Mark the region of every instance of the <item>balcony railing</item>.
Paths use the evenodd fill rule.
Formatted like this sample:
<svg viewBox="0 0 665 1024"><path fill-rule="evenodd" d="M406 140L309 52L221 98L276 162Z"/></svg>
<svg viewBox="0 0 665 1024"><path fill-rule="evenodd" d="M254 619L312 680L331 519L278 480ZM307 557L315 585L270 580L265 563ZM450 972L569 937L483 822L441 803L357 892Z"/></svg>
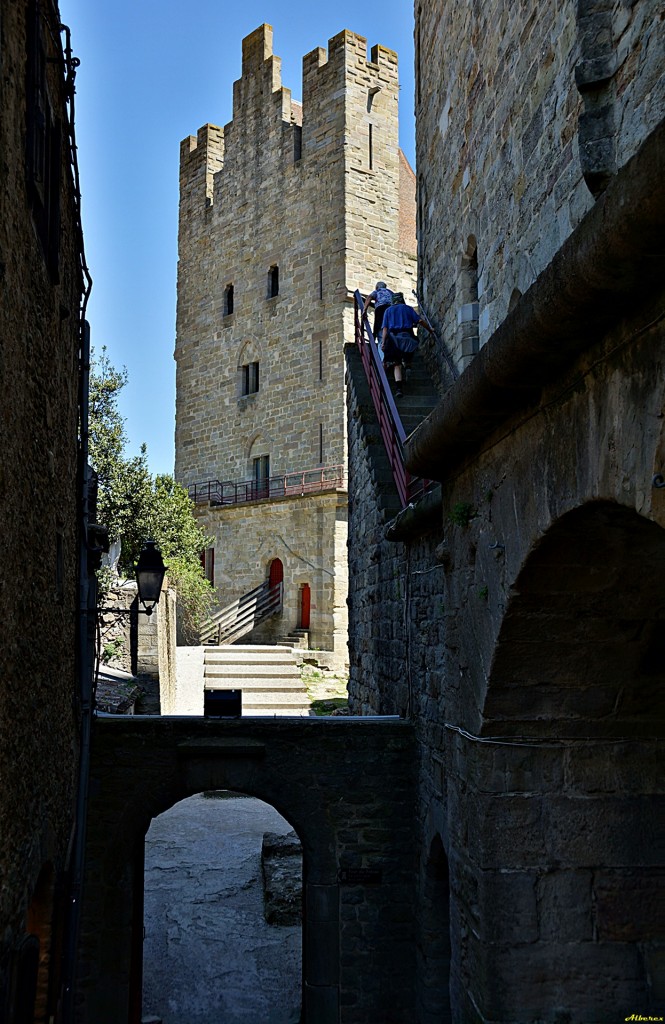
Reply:
<svg viewBox="0 0 665 1024"><path fill-rule="evenodd" d="M211 480L191 484L188 488L189 496L196 504L209 503L215 506L223 505L227 506L280 498L301 496L346 488L344 465L337 465L330 467L318 467L314 469L261 479L255 479L238 482Z"/></svg>

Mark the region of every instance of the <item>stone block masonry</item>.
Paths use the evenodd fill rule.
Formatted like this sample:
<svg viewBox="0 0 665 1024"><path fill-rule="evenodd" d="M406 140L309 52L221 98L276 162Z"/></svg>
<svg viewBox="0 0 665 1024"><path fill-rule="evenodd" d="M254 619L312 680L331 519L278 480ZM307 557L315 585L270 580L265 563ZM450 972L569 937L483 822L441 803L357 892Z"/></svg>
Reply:
<svg viewBox="0 0 665 1024"><path fill-rule="evenodd" d="M208 124L181 144L177 335L176 476L185 485L205 480L238 481L347 464L343 346L354 339L351 296L357 287L367 294L380 277L409 294L415 279L415 181L398 148L398 55L382 46L373 47L368 61L366 39L345 30L303 58L302 105L281 85L280 60L272 52L272 28L264 24L243 41L242 77L233 85L233 120L223 128ZM215 579L220 607L263 581L272 521L280 520L280 547L298 552L300 578L310 564L319 575L311 618L311 645L338 653L340 662L346 661L345 500L339 492L334 503L294 497L277 505L261 504L258 511L221 508L207 510L202 518L215 544ZM286 589L287 625L296 625L297 590Z"/></svg>
<svg viewBox="0 0 665 1024"><path fill-rule="evenodd" d="M416 91L420 290L429 313L463 370L547 265L619 169L630 159L660 120L665 100L663 8L659 0L541 3L529 9L501 0L497 3L459 7L441 2L416 4ZM442 355L431 348L432 358L444 369ZM472 331L465 317L475 305Z"/></svg>

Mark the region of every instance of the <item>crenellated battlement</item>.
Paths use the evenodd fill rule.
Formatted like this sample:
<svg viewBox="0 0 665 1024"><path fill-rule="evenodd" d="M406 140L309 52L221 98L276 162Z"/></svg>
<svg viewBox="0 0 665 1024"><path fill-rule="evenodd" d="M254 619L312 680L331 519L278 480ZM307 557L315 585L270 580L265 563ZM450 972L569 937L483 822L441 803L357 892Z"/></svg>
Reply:
<svg viewBox="0 0 665 1024"><path fill-rule="evenodd" d="M303 57L302 104L292 101L291 90L281 84L281 59L273 54L273 28L265 23L242 40L242 75L233 85L233 119L223 128L208 124L202 127L196 137L190 136L181 142L180 159L181 189L194 198L193 192L210 203L223 183L212 180L224 167L234 174L245 160L248 147L257 151L257 160L273 159L277 148L264 144L278 135L282 136L281 157L286 167L326 150L329 159L331 145L342 145L348 120L344 112L369 110L367 89L398 95L398 54L378 44L372 47L369 60L366 38L345 29L328 41L328 48L318 47ZM302 148L295 134L302 131Z"/></svg>
<svg viewBox="0 0 665 1024"><path fill-rule="evenodd" d="M214 175L223 168L225 143L223 128L212 124L206 124L199 129L196 136L189 136L180 143L180 181L181 193L198 183L205 189L206 199L212 199L213 193Z"/></svg>

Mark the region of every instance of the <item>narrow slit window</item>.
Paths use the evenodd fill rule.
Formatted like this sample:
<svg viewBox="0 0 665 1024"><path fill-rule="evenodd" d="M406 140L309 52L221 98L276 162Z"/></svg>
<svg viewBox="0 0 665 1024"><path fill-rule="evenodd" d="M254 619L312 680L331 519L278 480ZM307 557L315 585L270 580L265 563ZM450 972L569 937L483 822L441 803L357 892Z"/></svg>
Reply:
<svg viewBox="0 0 665 1024"><path fill-rule="evenodd" d="M319 463L323 466L323 425L321 422L319 425Z"/></svg>
<svg viewBox="0 0 665 1024"><path fill-rule="evenodd" d="M302 126L294 125L294 162L300 161L302 156Z"/></svg>
<svg viewBox="0 0 665 1024"><path fill-rule="evenodd" d="M232 315L234 311L234 285L230 282L226 287L224 292L223 315L226 316Z"/></svg>
<svg viewBox="0 0 665 1024"><path fill-rule="evenodd" d="M319 267L319 299L323 301L323 267L321 264Z"/></svg>
<svg viewBox="0 0 665 1024"><path fill-rule="evenodd" d="M268 274L268 298L276 297L279 293L279 269L277 265L274 265L270 267Z"/></svg>
<svg viewBox="0 0 665 1024"><path fill-rule="evenodd" d="M323 340L319 338L318 347L318 378L321 382L323 379Z"/></svg>
<svg viewBox="0 0 665 1024"><path fill-rule="evenodd" d="M373 135L373 126L370 122L369 126L368 141L368 163L369 169L373 169L373 160L374 156L373 151L373 146L374 142Z"/></svg>

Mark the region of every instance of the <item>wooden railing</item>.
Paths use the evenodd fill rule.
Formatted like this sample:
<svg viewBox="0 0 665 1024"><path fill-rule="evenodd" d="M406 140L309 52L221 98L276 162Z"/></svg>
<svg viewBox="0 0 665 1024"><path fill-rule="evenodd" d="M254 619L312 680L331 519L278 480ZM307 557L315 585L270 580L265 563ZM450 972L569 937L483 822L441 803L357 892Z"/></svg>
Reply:
<svg viewBox="0 0 665 1024"><path fill-rule="evenodd" d="M200 643L205 644L216 644L231 643L247 634L267 618L282 611L283 601L283 582L271 586L269 580L265 582L231 603L211 618L200 633Z"/></svg>
<svg viewBox="0 0 665 1024"><path fill-rule="evenodd" d="M293 497L345 488L345 474L343 464L330 467L318 467L314 469L261 479L246 480L239 482L212 480L191 484L188 488L189 496L196 504L207 503L214 505L233 505L283 497Z"/></svg>
<svg viewBox="0 0 665 1024"><path fill-rule="evenodd" d="M429 486L429 482L412 476L407 471L404 462L403 445L406 435L375 340L367 319L362 315L363 301L361 293L356 289L355 296L355 341L360 353L362 364L366 375L382 438L387 454L399 497L403 507L415 501L423 495Z"/></svg>

